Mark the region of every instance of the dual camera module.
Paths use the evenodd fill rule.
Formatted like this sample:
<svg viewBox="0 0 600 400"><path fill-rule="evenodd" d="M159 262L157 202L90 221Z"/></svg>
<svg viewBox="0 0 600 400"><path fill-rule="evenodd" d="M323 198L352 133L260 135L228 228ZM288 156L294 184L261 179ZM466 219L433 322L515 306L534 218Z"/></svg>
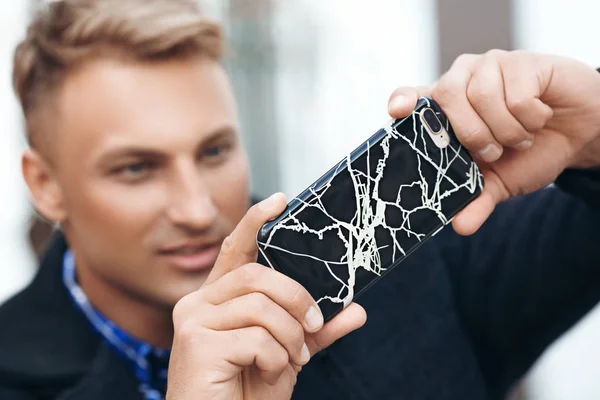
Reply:
<svg viewBox="0 0 600 400"><path fill-rule="evenodd" d="M421 122L423 126L433 141L436 145L438 147L443 149L449 145L450 139L449 135L442 123L436 114L435 111L430 108L424 108L419 114Z"/></svg>

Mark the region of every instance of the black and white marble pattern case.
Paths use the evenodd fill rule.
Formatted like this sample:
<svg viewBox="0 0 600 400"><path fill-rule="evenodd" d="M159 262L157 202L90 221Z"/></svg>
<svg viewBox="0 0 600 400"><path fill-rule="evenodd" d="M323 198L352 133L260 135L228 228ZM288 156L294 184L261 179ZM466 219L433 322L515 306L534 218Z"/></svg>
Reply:
<svg viewBox="0 0 600 400"><path fill-rule="evenodd" d="M265 224L258 233L257 240L260 253L271 267L301 283L317 301L327 321L387 272L400 264L403 259L450 222L454 215L479 195L483 186L482 174L470 155L457 140L447 119L437 104L429 98L421 98L411 116L401 120L392 120L289 203L285 211L276 219ZM422 125L418 114L423 107L431 107L450 135L450 144L443 149L437 147Z"/></svg>

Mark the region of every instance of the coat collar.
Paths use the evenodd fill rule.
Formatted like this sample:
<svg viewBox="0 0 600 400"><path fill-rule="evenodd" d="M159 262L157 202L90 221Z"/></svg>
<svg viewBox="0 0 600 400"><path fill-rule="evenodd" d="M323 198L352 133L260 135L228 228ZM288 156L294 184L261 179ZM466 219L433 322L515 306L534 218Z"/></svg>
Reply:
<svg viewBox="0 0 600 400"><path fill-rule="evenodd" d="M0 385L13 386L42 394L56 394L65 392L65 399L132 399L139 398L135 376L112 350L102 342L100 336L95 333L83 315L73 304L62 282L62 263L67 244L63 235L57 232L31 284L0 307L0 325L11 329L0 329Z"/></svg>
<svg viewBox="0 0 600 400"><path fill-rule="evenodd" d="M68 390L61 396L61 400L78 400L82 399L93 400L103 400L107 399L116 400L141 400L144 398L137 389L138 384L133 373L112 349L106 344L102 344L93 361L89 370L82 377L75 386Z"/></svg>

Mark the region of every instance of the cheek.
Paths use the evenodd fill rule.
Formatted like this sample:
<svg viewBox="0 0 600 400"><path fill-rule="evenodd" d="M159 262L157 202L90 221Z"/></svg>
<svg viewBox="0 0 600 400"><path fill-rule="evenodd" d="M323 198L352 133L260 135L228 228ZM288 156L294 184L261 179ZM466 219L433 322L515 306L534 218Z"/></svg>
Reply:
<svg viewBox="0 0 600 400"><path fill-rule="evenodd" d="M71 225L77 228L84 228L93 232L86 232L95 236L108 233L112 237L132 238L137 241L139 235L146 231L160 211L162 202L161 189L151 186L133 186L104 182L95 182L91 179L86 185L81 185L79 190L69 199L68 210Z"/></svg>
<svg viewBox="0 0 600 400"><path fill-rule="evenodd" d="M245 154L241 153L213 174L212 173L210 181L212 198L222 217L224 217L231 226L228 228L233 229L238 223L248 210L250 200L249 187L249 176L248 163Z"/></svg>

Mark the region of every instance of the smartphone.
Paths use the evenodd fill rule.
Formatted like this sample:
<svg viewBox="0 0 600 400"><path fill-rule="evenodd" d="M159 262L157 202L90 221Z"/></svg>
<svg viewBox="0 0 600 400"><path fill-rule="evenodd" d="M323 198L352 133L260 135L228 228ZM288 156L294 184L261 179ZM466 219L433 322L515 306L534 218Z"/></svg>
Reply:
<svg viewBox="0 0 600 400"><path fill-rule="evenodd" d="M447 118L437 103L429 98L421 98L409 117L390 121L291 201L281 215L263 225L256 236L260 254L268 266L290 277L303 285L319 304L325 320L329 320L400 263L426 241L451 222L454 216L480 194L483 187L483 176L467 150L459 143Z"/></svg>

